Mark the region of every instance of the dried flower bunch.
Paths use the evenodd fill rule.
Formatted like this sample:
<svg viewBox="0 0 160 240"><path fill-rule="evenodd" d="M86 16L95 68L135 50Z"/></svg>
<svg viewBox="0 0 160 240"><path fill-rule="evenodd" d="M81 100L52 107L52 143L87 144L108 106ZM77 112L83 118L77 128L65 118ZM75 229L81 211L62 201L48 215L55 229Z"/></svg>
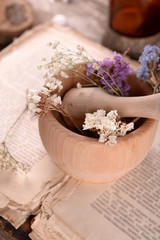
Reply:
<svg viewBox="0 0 160 240"><path fill-rule="evenodd" d="M30 90L28 94L28 107L31 113L35 116L42 116L51 110L55 110L68 117L83 135L83 131L88 129L94 132L96 131L99 136L99 141L104 142L109 145L115 145L117 137L124 136L127 132L134 128L134 124L132 123L128 124L121 122L116 110L106 114L105 110L99 110L93 114L89 113L86 113L86 118L83 126L83 130L78 128L74 120L70 115L60 96L57 94L63 89L62 83L59 79L59 75L67 80L68 76L68 72L72 72L73 76L78 76L84 80L86 80L86 85L77 84L78 88L87 86L102 87L107 93L122 96L128 96L128 92L130 88L127 82L128 75L132 73L133 69L129 65L119 53L113 51L113 59L106 58L102 61L97 61L87 53L87 51L82 47L78 45L76 52L69 49L62 45L57 40L56 42L47 44L52 48L53 52L52 56L48 61L45 57L41 60L45 63L37 67L45 71L44 77L45 81L44 85L40 91ZM158 73L160 66L160 57L159 59L160 49L156 46L147 45L139 60L141 65L137 72L137 77L144 81L148 81L154 89L154 92L159 92L160 88ZM80 70L83 66L83 64L77 64L86 62L85 75Z"/></svg>
<svg viewBox="0 0 160 240"><path fill-rule="evenodd" d="M61 98L57 95L61 90L63 88L62 83L58 78L59 75L64 78L68 78L67 72L71 71L75 76L78 75L87 82L89 86L93 86L100 87L104 88L107 92L116 94L117 95L128 95L128 91L130 87L126 81L128 75L132 73L132 68L125 61L121 55L115 52L113 53L114 59L112 60L106 58L102 61L96 61L88 55L87 51L82 47L78 45L77 48L77 53L63 46L57 41L56 42L47 44L53 49L53 54L49 62L45 57L41 59L45 64L37 66L40 69L44 68L45 72L44 77L45 81L44 85L39 92L36 90L30 90L28 94L28 106L30 111L35 115L42 115L51 109L50 108L54 106L57 110L62 104ZM85 74L80 73L77 65L75 65L82 62L87 62L87 69ZM82 64L78 67L82 69ZM82 85L78 84L78 88Z"/></svg>
<svg viewBox="0 0 160 240"><path fill-rule="evenodd" d="M79 128L63 103L63 102L59 93L63 88L62 82L60 81L59 76L67 80L69 71L72 72L73 76L78 76L85 80L86 80L86 85L77 84L77 88L89 86L100 87L104 89L107 93L122 96L128 96L128 92L130 88L127 82L128 75L132 73L133 70L120 54L113 52L113 59L106 58L102 61L97 61L87 53L87 52L82 46L77 46L77 51L75 52L63 46L57 40L56 42L47 44L52 48L53 52L52 56L48 61L45 57L41 59L44 64L38 66L39 69L43 69L45 71L44 78L45 82L40 91L34 90L32 89L28 91L27 100L28 98L28 108L32 115L38 117L43 115L51 110L55 110L68 117L78 130L83 134L85 130L96 132L99 136L99 142L103 142L108 145L115 145L119 136L124 136L126 133L134 128L134 122L127 124L121 121L116 110L106 113L106 111L101 109L94 113L87 113L81 130ZM160 47L147 45L139 59L141 65L137 72L137 77L145 82L147 82L153 87L153 93L157 93L160 92ZM25 109L10 128L0 146L0 163L1 169L7 169L11 168L15 173L19 168L27 173L30 169L30 166L17 161L10 153L6 144L6 139L10 131L21 117L26 109ZM79 70L84 67L82 64L76 65L79 63L87 63L85 68L86 74L84 74Z"/></svg>
<svg viewBox="0 0 160 240"><path fill-rule="evenodd" d="M125 62L123 57L118 53L117 52L113 52L113 59L107 58L106 58L102 61L93 61L92 63L88 63L87 66L86 76L90 77L94 74L96 74L99 78L100 83L101 83L103 88L107 90L109 92L113 94L124 96L128 96L128 92L130 88L129 84L127 83L127 79L128 75L132 73L133 69L128 65L130 64Z"/></svg>
<svg viewBox="0 0 160 240"><path fill-rule="evenodd" d="M142 54L139 59L139 61L141 64L138 70L137 71L137 77L145 82L147 82L151 85L154 90L153 93L157 93L160 92L160 53L160 48L157 46L146 45Z"/></svg>
<svg viewBox="0 0 160 240"><path fill-rule="evenodd" d="M116 144L117 142L117 137L123 136L127 134L126 133L134 128L134 123L132 122L128 124L125 124L127 123L121 121L119 116L116 110L110 111L107 115L105 110L98 110L92 114L90 113L86 113L86 116L85 121L83 125L83 130L90 130L94 132L97 132L99 136L99 142L104 142L108 145L112 146Z"/></svg>
<svg viewBox="0 0 160 240"><path fill-rule="evenodd" d="M35 116L42 116L51 110L55 110L68 117L79 131L83 134L88 125L90 130L95 131L100 135L99 141L111 145L115 144L117 136L124 136L126 132L132 129L134 124L128 125L120 121L117 111L109 113L105 117L105 110L100 110L93 114L94 118L94 124L90 122L91 116L92 115L86 114L85 124L83 126L83 130L78 127L70 115L60 96L57 94L63 89L62 83L59 79L59 76L66 79L69 77L67 73L72 72L73 76L78 76L84 80L86 80L86 85L77 84L77 88L88 86L100 87L110 94L114 94L120 96L127 96L130 88L127 82L128 75L132 73L133 70L120 54L113 52L113 59L106 58L102 61L97 61L90 56L84 48L78 45L77 47L77 51L75 52L65 47L56 41L56 42L47 44L53 49L53 54L49 61L45 58L41 60L45 63L38 66L39 69L43 69L45 71L44 76L45 82L40 91L31 89L28 93L28 107L30 112ZM79 63L86 62L86 73L84 74L80 71L78 71L84 67Z"/></svg>
<svg viewBox="0 0 160 240"><path fill-rule="evenodd" d="M12 169L12 170L15 174L20 169L25 172L28 173L30 171L31 167L30 165L17 161L11 154L8 149L5 142L2 142L0 146L0 160L1 170L5 170Z"/></svg>
<svg viewBox="0 0 160 240"><path fill-rule="evenodd" d="M15 159L10 152L7 146L6 141L10 132L19 120L20 120L24 113L27 109L27 107L25 107L25 108L18 117L12 125L8 130L8 131L5 136L4 140L0 143L0 166L1 170L6 170L10 169L15 173L16 173L20 170L26 173L27 173L31 170L31 166L29 164L23 163Z"/></svg>

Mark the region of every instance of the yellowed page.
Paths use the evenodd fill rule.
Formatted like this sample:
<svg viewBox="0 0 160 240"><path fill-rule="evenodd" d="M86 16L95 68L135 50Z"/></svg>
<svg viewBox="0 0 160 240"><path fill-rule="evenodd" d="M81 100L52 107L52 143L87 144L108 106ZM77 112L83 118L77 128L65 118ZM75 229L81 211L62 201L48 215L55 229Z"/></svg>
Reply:
<svg viewBox="0 0 160 240"><path fill-rule="evenodd" d="M36 240L38 235L43 239L47 239L51 240L55 234L62 237L54 239L72 240L70 239L104 240L108 239L115 240L152 240L150 239L156 240L160 239L160 141L159 139L160 125L159 125L155 142L149 154L138 166L125 176L113 183L98 184L84 183L71 179L68 182L54 197L51 192L43 202L42 207L42 212L38 216L33 224L33 232L31 236L33 240Z"/></svg>
<svg viewBox="0 0 160 240"><path fill-rule="evenodd" d="M26 100L26 89L31 88L40 88L44 82L40 71L37 70L37 66L41 63L40 59L44 56L49 56L52 54L50 48L48 48L47 43L54 40L60 40L63 44L72 49L76 49L77 44L83 45L89 53L98 60L107 57L111 57L111 51L97 44L90 41L68 28L60 27L53 27L52 23L48 23L25 33L22 37L18 39L6 49L0 53L0 109L0 142L3 141L8 130L13 124L17 118L25 108ZM24 173L20 172L16 175L9 171L0 171L0 201L2 204L0 207L0 215L8 219L17 227L26 219L28 215L36 211L41 201L42 196L47 194L51 186L53 186L63 177L63 173L56 168L44 150L39 137L37 121L30 121L30 117L25 112L21 118L10 132L7 138L6 142L9 149L14 158L22 162L32 164L32 171L27 175ZM16 211L17 217L13 217Z"/></svg>

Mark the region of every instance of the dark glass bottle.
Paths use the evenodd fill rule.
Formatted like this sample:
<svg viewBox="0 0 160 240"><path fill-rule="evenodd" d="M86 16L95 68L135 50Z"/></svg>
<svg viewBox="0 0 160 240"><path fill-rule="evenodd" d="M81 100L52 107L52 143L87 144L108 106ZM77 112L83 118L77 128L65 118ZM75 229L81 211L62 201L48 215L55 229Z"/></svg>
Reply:
<svg viewBox="0 0 160 240"><path fill-rule="evenodd" d="M149 36L159 32L160 30L160 0L110 0L110 24L113 29L120 33L128 36L141 37Z"/></svg>

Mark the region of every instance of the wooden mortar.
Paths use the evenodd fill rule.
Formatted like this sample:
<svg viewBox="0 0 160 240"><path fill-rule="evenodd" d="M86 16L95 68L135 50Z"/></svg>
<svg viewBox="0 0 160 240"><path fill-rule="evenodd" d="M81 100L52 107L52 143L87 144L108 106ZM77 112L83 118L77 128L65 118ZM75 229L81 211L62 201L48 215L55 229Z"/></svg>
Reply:
<svg viewBox="0 0 160 240"><path fill-rule="evenodd" d="M39 119L39 131L44 146L51 158L62 171L71 176L82 181L95 182L107 182L115 180L126 174L144 159L149 151L153 142L157 126L158 121L150 119L147 119L139 128L123 137L119 137L116 146L108 146L103 143L99 143L97 139L80 135L68 129L65 124L61 116L58 114L53 115L51 111L49 113ZM131 82L131 95L150 94L150 88L142 82L136 79L134 74L129 79ZM82 84L87 83L79 77L74 77L70 72L70 77L66 79L61 78L63 85L63 89L60 93L62 97L68 89L76 86L77 81ZM82 73L86 71L81 69Z"/></svg>

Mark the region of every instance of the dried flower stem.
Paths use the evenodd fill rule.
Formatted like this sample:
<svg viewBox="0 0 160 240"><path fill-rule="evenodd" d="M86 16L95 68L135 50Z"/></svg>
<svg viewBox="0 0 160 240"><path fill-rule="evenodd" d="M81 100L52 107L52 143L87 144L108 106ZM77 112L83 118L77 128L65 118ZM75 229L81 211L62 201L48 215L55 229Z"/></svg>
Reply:
<svg viewBox="0 0 160 240"><path fill-rule="evenodd" d="M103 72L106 73L115 85L119 91L121 95L122 97L123 95L123 94L121 90L118 85L117 85L115 81L108 72L102 69ZM110 88L113 90L114 90L115 93L118 95L120 95L116 92L115 92L115 89ZM103 81L104 79L106 83L106 81L103 76Z"/></svg>
<svg viewBox="0 0 160 240"><path fill-rule="evenodd" d="M68 111L67 107L64 105L62 105L64 106L56 110L58 111L64 116L70 119L70 120L76 129L83 135L85 135L84 131L80 128L79 127L76 123L74 119L72 117Z"/></svg>
<svg viewBox="0 0 160 240"><path fill-rule="evenodd" d="M6 134L4 139L0 145L0 157L1 169L3 170L12 169L12 171L16 173L18 169L20 169L25 172L28 173L30 171L31 167L29 164L22 163L17 160L13 157L9 151L7 146L6 143L7 138L10 132L23 115L26 110L27 110L27 105L25 108L18 117L12 125L8 130Z"/></svg>
<svg viewBox="0 0 160 240"><path fill-rule="evenodd" d="M141 117L139 117L135 118L132 122L134 123L137 122L140 118Z"/></svg>
<svg viewBox="0 0 160 240"><path fill-rule="evenodd" d="M14 127L16 124L21 118L26 111L28 107L27 108L27 104L25 107L18 117L12 125L8 130L3 141L4 142L5 142L10 132Z"/></svg>
<svg viewBox="0 0 160 240"><path fill-rule="evenodd" d="M28 173L30 171L31 167L29 164L22 163L15 159L11 154L8 149L8 147L7 147L5 142L3 141L1 144L1 154L0 152L1 158L0 160L1 164L1 169L3 170L7 170L11 168L13 172L15 172L16 173L18 169L20 169L26 173Z"/></svg>
<svg viewBox="0 0 160 240"><path fill-rule="evenodd" d="M102 86L94 81L93 80L82 73L78 72L79 75L85 80L91 83L95 86L101 88L108 93L111 94L110 92L103 88L102 87ZM103 75L101 75L101 77L106 83L113 91L113 93L114 91L116 95L120 96L118 92L106 81ZM116 83L113 80L110 75L110 74L105 71L101 70L104 72L108 74L108 77L109 75L111 79L116 85L118 87ZM90 72L92 71L86 70L91 73L92 75L97 77L97 74ZM83 68L82 65L80 68L85 70L87 69ZM72 69L72 70L70 71L75 72L77 71ZM121 94L123 95L122 92Z"/></svg>
<svg viewBox="0 0 160 240"><path fill-rule="evenodd" d="M159 88L160 86L160 82L159 82L155 85L154 89L153 94L155 94ZM158 90L158 92L159 92L159 91Z"/></svg>

